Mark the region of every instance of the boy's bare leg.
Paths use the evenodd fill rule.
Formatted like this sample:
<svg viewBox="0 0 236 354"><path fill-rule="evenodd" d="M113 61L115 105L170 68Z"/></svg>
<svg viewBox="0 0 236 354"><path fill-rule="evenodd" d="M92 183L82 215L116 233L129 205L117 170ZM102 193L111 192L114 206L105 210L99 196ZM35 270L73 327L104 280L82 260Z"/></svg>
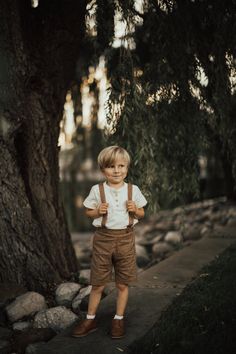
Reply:
<svg viewBox="0 0 236 354"><path fill-rule="evenodd" d="M99 304L101 299L101 296L105 286L92 286L92 289L89 298L88 311L88 315L95 315Z"/></svg>
<svg viewBox="0 0 236 354"><path fill-rule="evenodd" d="M128 300L128 296L129 292L128 285L119 283L116 283L116 286L118 290L117 302L116 307L116 315L121 316L123 316L125 311Z"/></svg>
<svg viewBox="0 0 236 354"><path fill-rule="evenodd" d="M96 311L101 299L102 292L104 288L104 286L92 286L92 289L89 298L88 312L86 317L87 318L82 321L73 329L72 336L77 337L82 337L87 335L92 332L94 332L97 328L97 324L95 319Z"/></svg>

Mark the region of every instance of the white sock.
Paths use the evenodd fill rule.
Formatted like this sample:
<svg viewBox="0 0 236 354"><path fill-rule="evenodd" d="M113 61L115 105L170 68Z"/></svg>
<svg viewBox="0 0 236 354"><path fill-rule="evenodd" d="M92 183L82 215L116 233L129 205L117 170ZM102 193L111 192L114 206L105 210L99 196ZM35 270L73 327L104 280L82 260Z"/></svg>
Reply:
<svg viewBox="0 0 236 354"><path fill-rule="evenodd" d="M118 319L119 320L123 319L123 316L120 316L116 314L114 317L114 319Z"/></svg>
<svg viewBox="0 0 236 354"><path fill-rule="evenodd" d="M86 317L86 319L94 319L96 315L91 315L87 314Z"/></svg>

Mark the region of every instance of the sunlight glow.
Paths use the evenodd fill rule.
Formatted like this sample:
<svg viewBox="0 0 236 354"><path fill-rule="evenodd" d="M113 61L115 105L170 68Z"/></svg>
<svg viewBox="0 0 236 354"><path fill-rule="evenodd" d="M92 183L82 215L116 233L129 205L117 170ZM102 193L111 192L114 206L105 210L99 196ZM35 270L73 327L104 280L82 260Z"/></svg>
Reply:
<svg viewBox="0 0 236 354"><path fill-rule="evenodd" d="M226 62L229 72L229 78L230 84L231 94L234 94L236 91L236 61L233 55L226 53Z"/></svg>

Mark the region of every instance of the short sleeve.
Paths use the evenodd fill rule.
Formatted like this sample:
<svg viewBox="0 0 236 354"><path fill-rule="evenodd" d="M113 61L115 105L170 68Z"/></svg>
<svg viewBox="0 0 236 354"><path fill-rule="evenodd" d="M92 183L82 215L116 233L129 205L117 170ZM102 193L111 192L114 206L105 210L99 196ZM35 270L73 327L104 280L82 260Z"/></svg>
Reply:
<svg viewBox="0 0 236 354"><path fill-rule="evenodd" d="M93 186L91 189L89 194L84 201L83 204L86 208L92 209L96 209L98 207L99 203L98 194L97 196L96 190L96 186Z"/></svg>
<svg viewBox="0 0 236 354"><path fill-rule="evenodd" d="M138 186L134 185L133 188L134 186L134 194L133 199L136 204L137 208L141 208L145 206L147 204L147 200L146 199L140 190Z"/></svg>

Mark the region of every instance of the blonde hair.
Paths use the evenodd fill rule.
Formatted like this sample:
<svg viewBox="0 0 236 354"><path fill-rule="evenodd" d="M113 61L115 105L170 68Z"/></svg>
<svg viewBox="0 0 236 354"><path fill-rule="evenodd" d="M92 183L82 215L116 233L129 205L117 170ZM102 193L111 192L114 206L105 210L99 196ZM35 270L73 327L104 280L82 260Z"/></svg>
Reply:
<svg viewBox="0 0 236 354"><path fill-rule="evenodd" d="M119 157L123 158L127 163L128 168L129 167L131 159L130 160L130 156L128 153L124 148L117 146L110 146L105 148L99 153L98 158L98 164L101 170L112 165Z"/></svg>

